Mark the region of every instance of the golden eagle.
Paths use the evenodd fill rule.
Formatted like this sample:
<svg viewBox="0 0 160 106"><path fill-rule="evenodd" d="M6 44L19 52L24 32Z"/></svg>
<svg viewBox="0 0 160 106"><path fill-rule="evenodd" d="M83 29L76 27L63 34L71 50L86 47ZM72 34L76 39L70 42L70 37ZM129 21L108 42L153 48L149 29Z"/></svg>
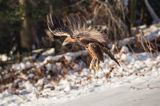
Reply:
<svg viewBox="0 0 160 106"><path fill-rule="evenodd" d="M53 35L58 36L67 36L64 41L63 44L64 45L68 43L75 42L83 46L88 52L91 57L90 67L88 68L95 70L93 71L98 71L99 69L99 65L100 61L104 62L104 53L106 54L120 66L119 62L118 62L112 54L107 46L106 38L105 37L101 32L90 26L86 26L86 24L84 20L81 20L79 16L75 17L66 18L66 20L67 20L65 25L61 25L61 27L57 29L53 30L51 29L52 25L54 25L51 14L50 16L49 14L47 17L47 24L49 29Z"/></svg>

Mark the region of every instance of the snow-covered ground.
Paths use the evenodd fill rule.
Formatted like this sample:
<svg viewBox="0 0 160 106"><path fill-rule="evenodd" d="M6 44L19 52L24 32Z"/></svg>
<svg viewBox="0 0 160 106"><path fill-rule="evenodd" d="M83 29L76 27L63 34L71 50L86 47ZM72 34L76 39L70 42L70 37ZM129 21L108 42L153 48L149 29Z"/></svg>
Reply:
<svg viewBox="0 0 160 106"><path fill-rule="evenodd" d="M160 55L158 54L142 53L136 54L128 52L127 48L123 46L121 53L117 54L116 57L121 62L121 67L117 66L111 59L106 58L105 62L100 64L101 68L97 74L92 74L88 68L84 68L81 73L76 72L72 73L68 73L65 78L63 78L57 83L54 82L45 84L43 90L39 90L41 89L39 85L41 85L45 82L45 78L41 79L34 85L26 81L20 85L26 89L18 90L18 94L10 92L13 90L6 90L0 94L0 106L48 106L52 105L57 106L78 106L82 105L87 106L85 105L92 106L102 106L106 105L113 106L131 106L136 105L140 106L143 105L154 106L158 106L160 99Z"/></svg>
<svg viewBox="0 0 160 106"><path fill-rule="evenodd" d="M68 102L56 104L56 105L53 106L159 106L160 96L160 81L158 77L154 78L156 79L151 79L151 81L145 81L143 78L141 81L132 83L125 85L117 87L108 88L106 87L100 90L101 91L96 91L86 96L82 96L77 98L74 100Z"/></svg>

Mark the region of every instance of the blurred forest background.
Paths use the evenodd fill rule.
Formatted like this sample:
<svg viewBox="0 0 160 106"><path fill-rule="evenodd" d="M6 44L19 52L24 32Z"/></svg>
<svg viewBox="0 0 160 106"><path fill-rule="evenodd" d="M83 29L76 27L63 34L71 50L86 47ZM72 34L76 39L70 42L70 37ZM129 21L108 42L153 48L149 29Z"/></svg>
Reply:
<svg viewBox="0 0 160 106"><path fill-rule="evenodd" d="M47 19L46 18L47 14L52 13L53 17L61 17L61 19L70 15L71 14L77 14L80 16L85 16L86 19L91 21L92 25L98 26L105 26L110 25L107 30L104 30L112 41L119 40L128 36L132 36L131 29L133 27L146 24L146 25L150 25L153 23L158 21L158 17L160 17L160 0L0 0L0 54L6 54L14 58L17 54L21 54L25 52L28 52L34 49L44 48L46 49L54 46L56 52L58 53L61 46L60 47L59 41L51 41L47 35L52 34L48 30L47 24L46 23ZM152 14L152 12L148 8L147 2L150 5L156 14ZM117 25L120 23L124 25L121 26ZM118 19L122 20L117 22L114 20L120 20Z"/></svg>

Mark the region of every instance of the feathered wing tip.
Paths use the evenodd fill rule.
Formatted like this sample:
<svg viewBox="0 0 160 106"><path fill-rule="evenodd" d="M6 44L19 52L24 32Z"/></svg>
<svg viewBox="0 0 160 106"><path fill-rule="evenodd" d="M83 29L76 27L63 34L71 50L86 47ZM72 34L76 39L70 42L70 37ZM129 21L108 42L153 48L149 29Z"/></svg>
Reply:
<svg viewBox="0 0 160 106"><path fill-rule="evenodd" d="M84 17L79 18L81 17L77 15L73 15L73 14L66 17L62 20L59 20L61 19L57 17L53 17L52 14L48 14L47 17L47 25L50 32L51 32L56 36L66 36L62 33L67 33L71 36L73 36L73 32L75 35L75 32L79 32L79 30L81 31L83 30L81 29L86 30L86 26L85 21L86 21Z"/></svg>
<svg viewBox="0 0 160 106"><path fill-rule="evenodd" d="M53 35L49 35L49 39L50 37L52 39L54 35L56 36L71 36L70 33L68 33L70 29L67 28L67 25L66 27L62 20L59 19L61 18L55 17L53 18L51 14L48 14L47 17L47 25L49 30Z"/></svg>
<svg viewBox="0 0 160 106"><path fill-rule="evenodd" d="M54 17L54 19L51 14L48 14L47 17L47 25L49 30L53 35L58 36L64 36L77 37L83 35L85 35L86 38L91 38L99 41L100 42L105 42L105 39L103 35L95 28L90 25L87 24L87 21L85 17L83 16L76 15L72 15L72 14L66 17L62 20L61 21L58 17ZM49 37L52 38L54 37L50 35Z"/></svg>
<svg viewBox="0 0 160 106"><path fill-rule="evenodd" d="M52 16L53 15L49 14L47 16L47 26L49 30L52 34L54 33L51 28L51 26L53 26L54 25L52 20ZM48 35L51 40L52 38L54 37L50 35L50 34Z"/></svg>
<svg viewBox="0 0 160 106"><path fill-rule="evenodd" d="M66 17L66 26L70 28L69 29L73 32L74 35L72 35L76 37L77 33L81 31L85 31L87 29L86 22L86 18L82 16L81 17L78 15L72 15L72 14Z"/></svg>
<svg viewBox="0 0 160 106"><path fill-rule="evenodd" d="M81 18L79 15L70 15L66 17L62 20L59 19L61 18L55 17L53 19L52 14L48 14L47 17L47 25L49 30L53 35L58 36L67 36L76 37L77 34L83 31L85 31L89 28L86 27L86 21L85 17L82 16ZM51 38L54 36L48 36Z"/></svg>

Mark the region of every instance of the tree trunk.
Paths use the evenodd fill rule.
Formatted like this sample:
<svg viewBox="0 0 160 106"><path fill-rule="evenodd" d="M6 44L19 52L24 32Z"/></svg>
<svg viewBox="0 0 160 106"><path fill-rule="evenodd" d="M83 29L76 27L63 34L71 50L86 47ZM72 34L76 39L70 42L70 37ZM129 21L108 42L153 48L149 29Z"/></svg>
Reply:
<svg viewBox="0 0 160 106"><path fill-rule="evenodd" d="M22 28L20 34L20 45L22 49L27 50L31 50L32 48L32 40L33 42L32 38L31 25L31 17L30 10L29 5L30 7L29 2L29 0L19 0L20 6L21 4L24 9L22 19L23 19L22 24Z"/></svg>

